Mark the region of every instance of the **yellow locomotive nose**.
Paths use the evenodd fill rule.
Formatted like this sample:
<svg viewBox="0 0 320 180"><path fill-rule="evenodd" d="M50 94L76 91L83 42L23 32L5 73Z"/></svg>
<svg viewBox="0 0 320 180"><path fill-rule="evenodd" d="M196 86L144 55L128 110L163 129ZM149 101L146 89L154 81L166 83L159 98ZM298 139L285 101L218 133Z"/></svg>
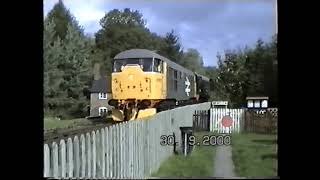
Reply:
<svg viewBox="0 0 320 180"><path fill-rule="evenodd" d="M136 66L125 66L122 71L122 72L117 73L113 73L112 78L112 86L113 98L116 99L147 99L151 98L151 79L147 76L145 74L142 70L139 65L134 65Z"/></svg>

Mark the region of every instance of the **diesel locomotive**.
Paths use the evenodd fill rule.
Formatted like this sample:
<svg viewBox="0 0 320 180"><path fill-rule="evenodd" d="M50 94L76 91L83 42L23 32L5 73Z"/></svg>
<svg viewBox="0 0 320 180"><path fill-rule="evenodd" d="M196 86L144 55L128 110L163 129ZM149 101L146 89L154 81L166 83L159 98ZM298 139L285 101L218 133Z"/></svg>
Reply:
<svg viewBox="0 0 320 180"><path fill-rule="evenodd" d="M113 69L111 77L112 95L113 96L108 103L114 107L112 111L112 117L114 121L125 121L137 119L153 115L160 111L175 108L176 106L180 106L208 101L209 97L210 79L204 76L191 71L172 61L156 53L156 52L145 49L130 49L122 52L116 55L113 60Z"/></svg>

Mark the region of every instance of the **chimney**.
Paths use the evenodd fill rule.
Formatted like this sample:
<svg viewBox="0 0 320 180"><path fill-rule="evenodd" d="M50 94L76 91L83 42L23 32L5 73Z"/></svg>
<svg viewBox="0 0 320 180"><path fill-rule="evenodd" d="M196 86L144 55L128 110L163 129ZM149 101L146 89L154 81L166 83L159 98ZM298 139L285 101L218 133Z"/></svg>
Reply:
<svg viewBox="0 0 320 180"><path fill-rule="evenodd" d="M99 63L95 63L94 66L93 70L94 80L97 80L101 78L100 68L100 64Z"/></svg>

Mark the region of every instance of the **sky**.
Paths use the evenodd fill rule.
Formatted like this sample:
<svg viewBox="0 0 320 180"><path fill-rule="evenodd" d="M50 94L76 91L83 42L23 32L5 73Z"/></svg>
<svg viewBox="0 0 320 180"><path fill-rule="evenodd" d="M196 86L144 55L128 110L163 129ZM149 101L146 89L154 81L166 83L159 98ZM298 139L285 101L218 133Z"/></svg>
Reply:
<svg viewBox="0 0 320 180"><path fill-rule="evenodd" d="M80 25L84 27L86 33L93 35L101 28L99 22L102 17L112 9L117 9L122 10L125 8L136 10L143 14L143 18L147 20L147 28L159 35L164 36L173 29L178 35L184 51L190 48L194 48L198 50L203 58L204 65L209 66L217 66L217 53L223 55L225 50L243 48L246 46L253 47L259 38L268 42L275 33L277 28L276 13L276 0L173 0L78 0L63 0L65 5L75 17ZM44 0L44 15L46 16L58 0Z"/></svg>

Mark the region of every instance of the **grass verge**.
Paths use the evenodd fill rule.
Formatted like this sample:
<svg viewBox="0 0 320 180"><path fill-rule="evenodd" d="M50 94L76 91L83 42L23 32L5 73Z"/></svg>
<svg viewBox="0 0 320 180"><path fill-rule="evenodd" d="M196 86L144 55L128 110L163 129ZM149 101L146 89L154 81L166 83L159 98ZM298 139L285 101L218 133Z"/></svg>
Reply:
<svg viewBox="0 0 320 180"><path fill-rule="evenodd" d="M75 119L69 120L60 120L53 118L46 117L45 119L44 117L44 130L54 129L65 128L72 128L80 126L89 125L93 123L91 121L84 118Z"/></svg>
<svg viewBox="0 0 320 180"><path fill-rule="evenodd" d="M277 136L273 135L259 134L249 133L247 134L237 134L232 136L232 155L236 173L238 176L245 177L268 177L277 176L277 152L276 148L277 142Z"/></svg>
<svg viewBox="0 0 320 180"><path fill-rule="evenodd" d="M182 155L173 155L168 158L165 162L164 161L157 172L152 174L152 177L211 177L213 174L213 164L214 160L215 150L214 146L195 146L190 156L185 157ZM196 142L200 142L199 140L205 135L213 134L211 133L207 132L195 133L197 140Z"/></svg>

